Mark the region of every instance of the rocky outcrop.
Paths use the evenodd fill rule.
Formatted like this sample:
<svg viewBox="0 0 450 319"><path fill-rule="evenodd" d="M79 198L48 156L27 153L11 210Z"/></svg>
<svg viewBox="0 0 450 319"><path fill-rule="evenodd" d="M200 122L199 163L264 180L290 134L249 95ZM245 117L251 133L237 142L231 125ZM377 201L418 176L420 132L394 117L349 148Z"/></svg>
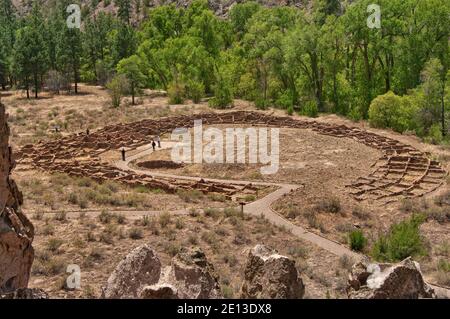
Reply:
<svg viewBox="0 0 450 319"><path fill-rule="evenodd" d="M27 287L32 263L34 258L34 251L32 247L32 243L34 236L34 229L31 223L20 209L23 199L15 183L10 177L11 172L15 164L12 155L11 149L8 144L9 140L9 128L7 124L7 116L5 113L5 108L0 102L0 294L10 293L18 289Z"/></svg>
<svg viewBox="0 0 450 319"><path fill-rule="evenodd" d="M174 287L173 294L182 299L218 299L223 298L219 283L219 278L215 271L213 266L207 259L203 251L199 248L192 248L190 249L184 249L172 259L171 266L166 269L160 281L159 285Z"/></svg>
<svg viewBox="0 0 450 319"><path fill-rule="evenodd" d="M177 299L181 298L192 299L207 299L222 298L218 277L214 270L213 264L209 263L205 255L200 248L184 249L172 259L171 265L162 270L160 261L153 249L148 245L144 245L136 248L119 263L109 278L106 286L103 290L103 298L133 298L156 299Z"/></svg>
<svg viewBox="0 0 450 319"><path fill-rule="evenodd" d="M139 298L143 288L148 285L156 284L160 277L161 267L161 263L155 252L153 250L149 245L142 245L131 251L117 266L109 278L106 286L103 290L103 297L108 299L131 298Z"/></svg>
<svg viewBox="0 0 450 319"><path fill-rule="evenodd" d="M41 289L32 288L34 289L26 288L20 288L13 292L5 294L0 294L0 299L47 299L49 298L47 293Z"/></svg>
<svg viewBox="0 0 450 319"><path fill-rule="evenodd" d="M241 291L241 298L250 299L258 298L259 299L299 299L303 298L305 290L302 279L300 277L295 266L295 261L287 257L280 255L275 251L263 245L256 245L249 254L245 271L245 276L243 285Z"/></svg>
<svg viewBox="0 0 450 319"><path fill-rule="evenodd" d="M349 276L347 291L349 299L407 299L430 298L434 298L435 296L433 289L427 285L424 281L421 273L419 264L410 258L408 258L397 264L371 264L367 262L360 262L354 265Z"/></svg>

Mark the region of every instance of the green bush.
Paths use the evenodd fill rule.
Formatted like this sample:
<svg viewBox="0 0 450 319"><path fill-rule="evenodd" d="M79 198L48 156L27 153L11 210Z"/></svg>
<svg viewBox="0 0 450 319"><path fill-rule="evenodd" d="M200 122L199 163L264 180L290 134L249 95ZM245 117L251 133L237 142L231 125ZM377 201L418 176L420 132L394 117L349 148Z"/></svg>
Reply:
<svg viewBox="0 0 450 319"><path fill-rule="evenodd" d="M380 261L394 262L402 260L410 256L421 256L426 255L426 251L423 237L421 236L419 227L423 223L425 219L423 215L414 215L409 219L392 225L387 234L380 235L377 241L376 241L372 250L372 256L375 260Z"/></svg>
<svg viewBox="0 0 450 319"><path fill-rule="evenodd" d="M416 127L413 122L414 112L415 114L413 105L408 97L403 97L395 95L392 91L379 96L373 100L369 108L368 114L369 118L369 122L373 127L382 128L392 128L393 130L401 133L407 130L412 130Z"/></svg>
<svg viewBox="0 0 450 319"><path fill-rule="evenodd" d="M349 233L349 243L352 250L357 251L363 251L367 243L367 240L361 230L355 230Z"/></svg>
<svg viewBox="0 0 450 319"><path fill-rule="evenodd" d="M292 105L288 107L287 110L287 114L289 115L293 115L294 111L294 109Z"/></svg>
<svg viewBox="0 0 450 319"><path fill-rule="evenodd" d="M293 100L292 95L289 91L285 91L279 95L275 102L275 105L280 108L288 110L289 110L291 107L293 111Z"/></svg>
<svg viewBox="0 0 450 319"><path fill-rule="evenodd" d="M428 135L424 140L429 143L435 144L439 144L443 141L443 137L441 127L441 125L437 124L433 124L430 128L428 134Z"/></svg>
<svg viewBox="0 0 450 319"><path fill-rule="evenodd" d="M205 87L203 83L196 81L189 81L187 87L187 96L195 103L199 103L204 95L205 91Z"/></svg>
<svg viewBox="0 0 450 319"><path fill-rule="evenodd" d="M116 108L120 106L123 95L128 91L130 86L129 82L125 76L121 75L116 75L107 85L108 90L109 88L109 95L110 93L112 107Z"/></svg>
<svg viewBox="0 0 450 319"><path fill-rule="evenodd" d="M268 108L270 104L270 102L262 97L257 97L254 102L256 107L256 108L264 110Z"/></svg>
<svg viewBox="0 0 450 319"><path fill-rule="evenodd" d="M233 101L233 95L231 87L228 83L223 82L218 84L214 87L214 92L215 96L209 101L209 105L212 107L221 109L226 108L232 105Z"/></svg>
<svg viewBox="0 0 450 319"><path fill-rule="evenodd" d="M184 100L185 92L185 85L179 82L175 81L174 82L170 84L167 90L167 93L169 97L169 103L172 104L183 104Z"/></svg>
<svg viewBox="0 0 450 319"><path fill-rule="evenodd" d="M359 107L355 106L351 106L349 112L348 111L348 116L352 121L357 122L361 120L363 118L362 113Z"/></svg>
<svg viewBox="0 0 450 319"><path fill-rule="evenodd" d="M317 117L318 113L318 106L316 101L309 101L305 103L301 111L301 114L310 117Z"/></svg>

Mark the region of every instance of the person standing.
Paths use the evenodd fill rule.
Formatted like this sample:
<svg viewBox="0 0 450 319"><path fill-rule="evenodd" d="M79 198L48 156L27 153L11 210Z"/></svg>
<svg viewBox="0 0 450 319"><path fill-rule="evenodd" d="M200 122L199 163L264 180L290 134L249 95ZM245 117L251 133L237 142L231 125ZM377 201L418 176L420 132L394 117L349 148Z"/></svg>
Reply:
<svg viewBox="0 0 450 319"><path fill-rule="evenodd" d="M122 161L126 161L126 155L125 148L122 148L121 152L122 154Z"/></svg>
<svg viewBox="0 0 450 319"><path fill-rule="evenodd" d="M156 144L154 140L152 139L151 145L152 144L153 151L155 151L156 147Z"/></svg>
<svg viewBox="0 0 450 319"><path fill-rule="evenodd" d="M158 148L161 148L161 142L160 137L158 134L156 137L156 141L158 144Z"/></svg>

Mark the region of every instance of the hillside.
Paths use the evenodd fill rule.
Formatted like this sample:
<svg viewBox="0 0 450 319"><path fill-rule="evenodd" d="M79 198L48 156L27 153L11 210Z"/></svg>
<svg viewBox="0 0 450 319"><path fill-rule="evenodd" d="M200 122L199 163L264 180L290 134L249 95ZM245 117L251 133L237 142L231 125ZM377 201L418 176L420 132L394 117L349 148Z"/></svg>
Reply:
<svg viewBox="0 0 450 319"><path fill-rule="evenodd" d="M189 0L132 0L132 5L133 21L139 21L145 17L147 9L162 5L175 3L179 7L186 7L193 1ZM117 1L111 0L78 0L81 4L84 15L89 15L98 12L117 12ZM225 16L234 3L240 3L247 2L244 0L208 0L211 9L219 16ZM310 0L255 0L259 3L269 7L278 6L294 6L300 8L306 7L313 2ZM32 1L28 0L12 0L20 15L24 15L30 11ZM51 8L57 0L41 0L42 4Z"/></svg>

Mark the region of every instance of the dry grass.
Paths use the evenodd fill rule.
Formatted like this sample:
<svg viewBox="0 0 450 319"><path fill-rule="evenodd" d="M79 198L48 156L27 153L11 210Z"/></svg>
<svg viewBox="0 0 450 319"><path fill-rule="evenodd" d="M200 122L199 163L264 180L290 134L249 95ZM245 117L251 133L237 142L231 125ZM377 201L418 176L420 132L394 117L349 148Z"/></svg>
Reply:
<svg viewBox="0 0 450 319"><path fill-rule="evenodd" d="M64 223L56 222L64 227L56 226L52 237L42 235L40 230L48 226L43 219L35 222L38 233L35 239L35 246L38 253L31 280L31 286L43 287L54 297L84 297L86 293L91 297L98 297L102 286L115 266L133 247L150 242L164 264L168 264L173 256L184 246L200 246L206 253L220 275L222 287L227 296L238 296L247 256L246 251L258 243L267 243L282 253L294 258L302 271L308 267L303 266L308 263L319 264L325 269L338 262L336 258L326 258L326 263L321 260L323 253L320 249L296 239L290 234L273 226L262 218L251 218L242 215L238 209L229 208L215 211L214 214L198 213L195 218L189 215L173 217L168 212L157 217L145 216L132 220L124 214L128 222L122 225L118 216L108 212L101 213L102 221L87 214L82 218L68 218ZM65 291L60 283L66 267L72 263L79 264L83 272L82 289L78 291ZM317 287L312 287L310 293L315 296L322 297L321 284L317 282Z"/></svg>

